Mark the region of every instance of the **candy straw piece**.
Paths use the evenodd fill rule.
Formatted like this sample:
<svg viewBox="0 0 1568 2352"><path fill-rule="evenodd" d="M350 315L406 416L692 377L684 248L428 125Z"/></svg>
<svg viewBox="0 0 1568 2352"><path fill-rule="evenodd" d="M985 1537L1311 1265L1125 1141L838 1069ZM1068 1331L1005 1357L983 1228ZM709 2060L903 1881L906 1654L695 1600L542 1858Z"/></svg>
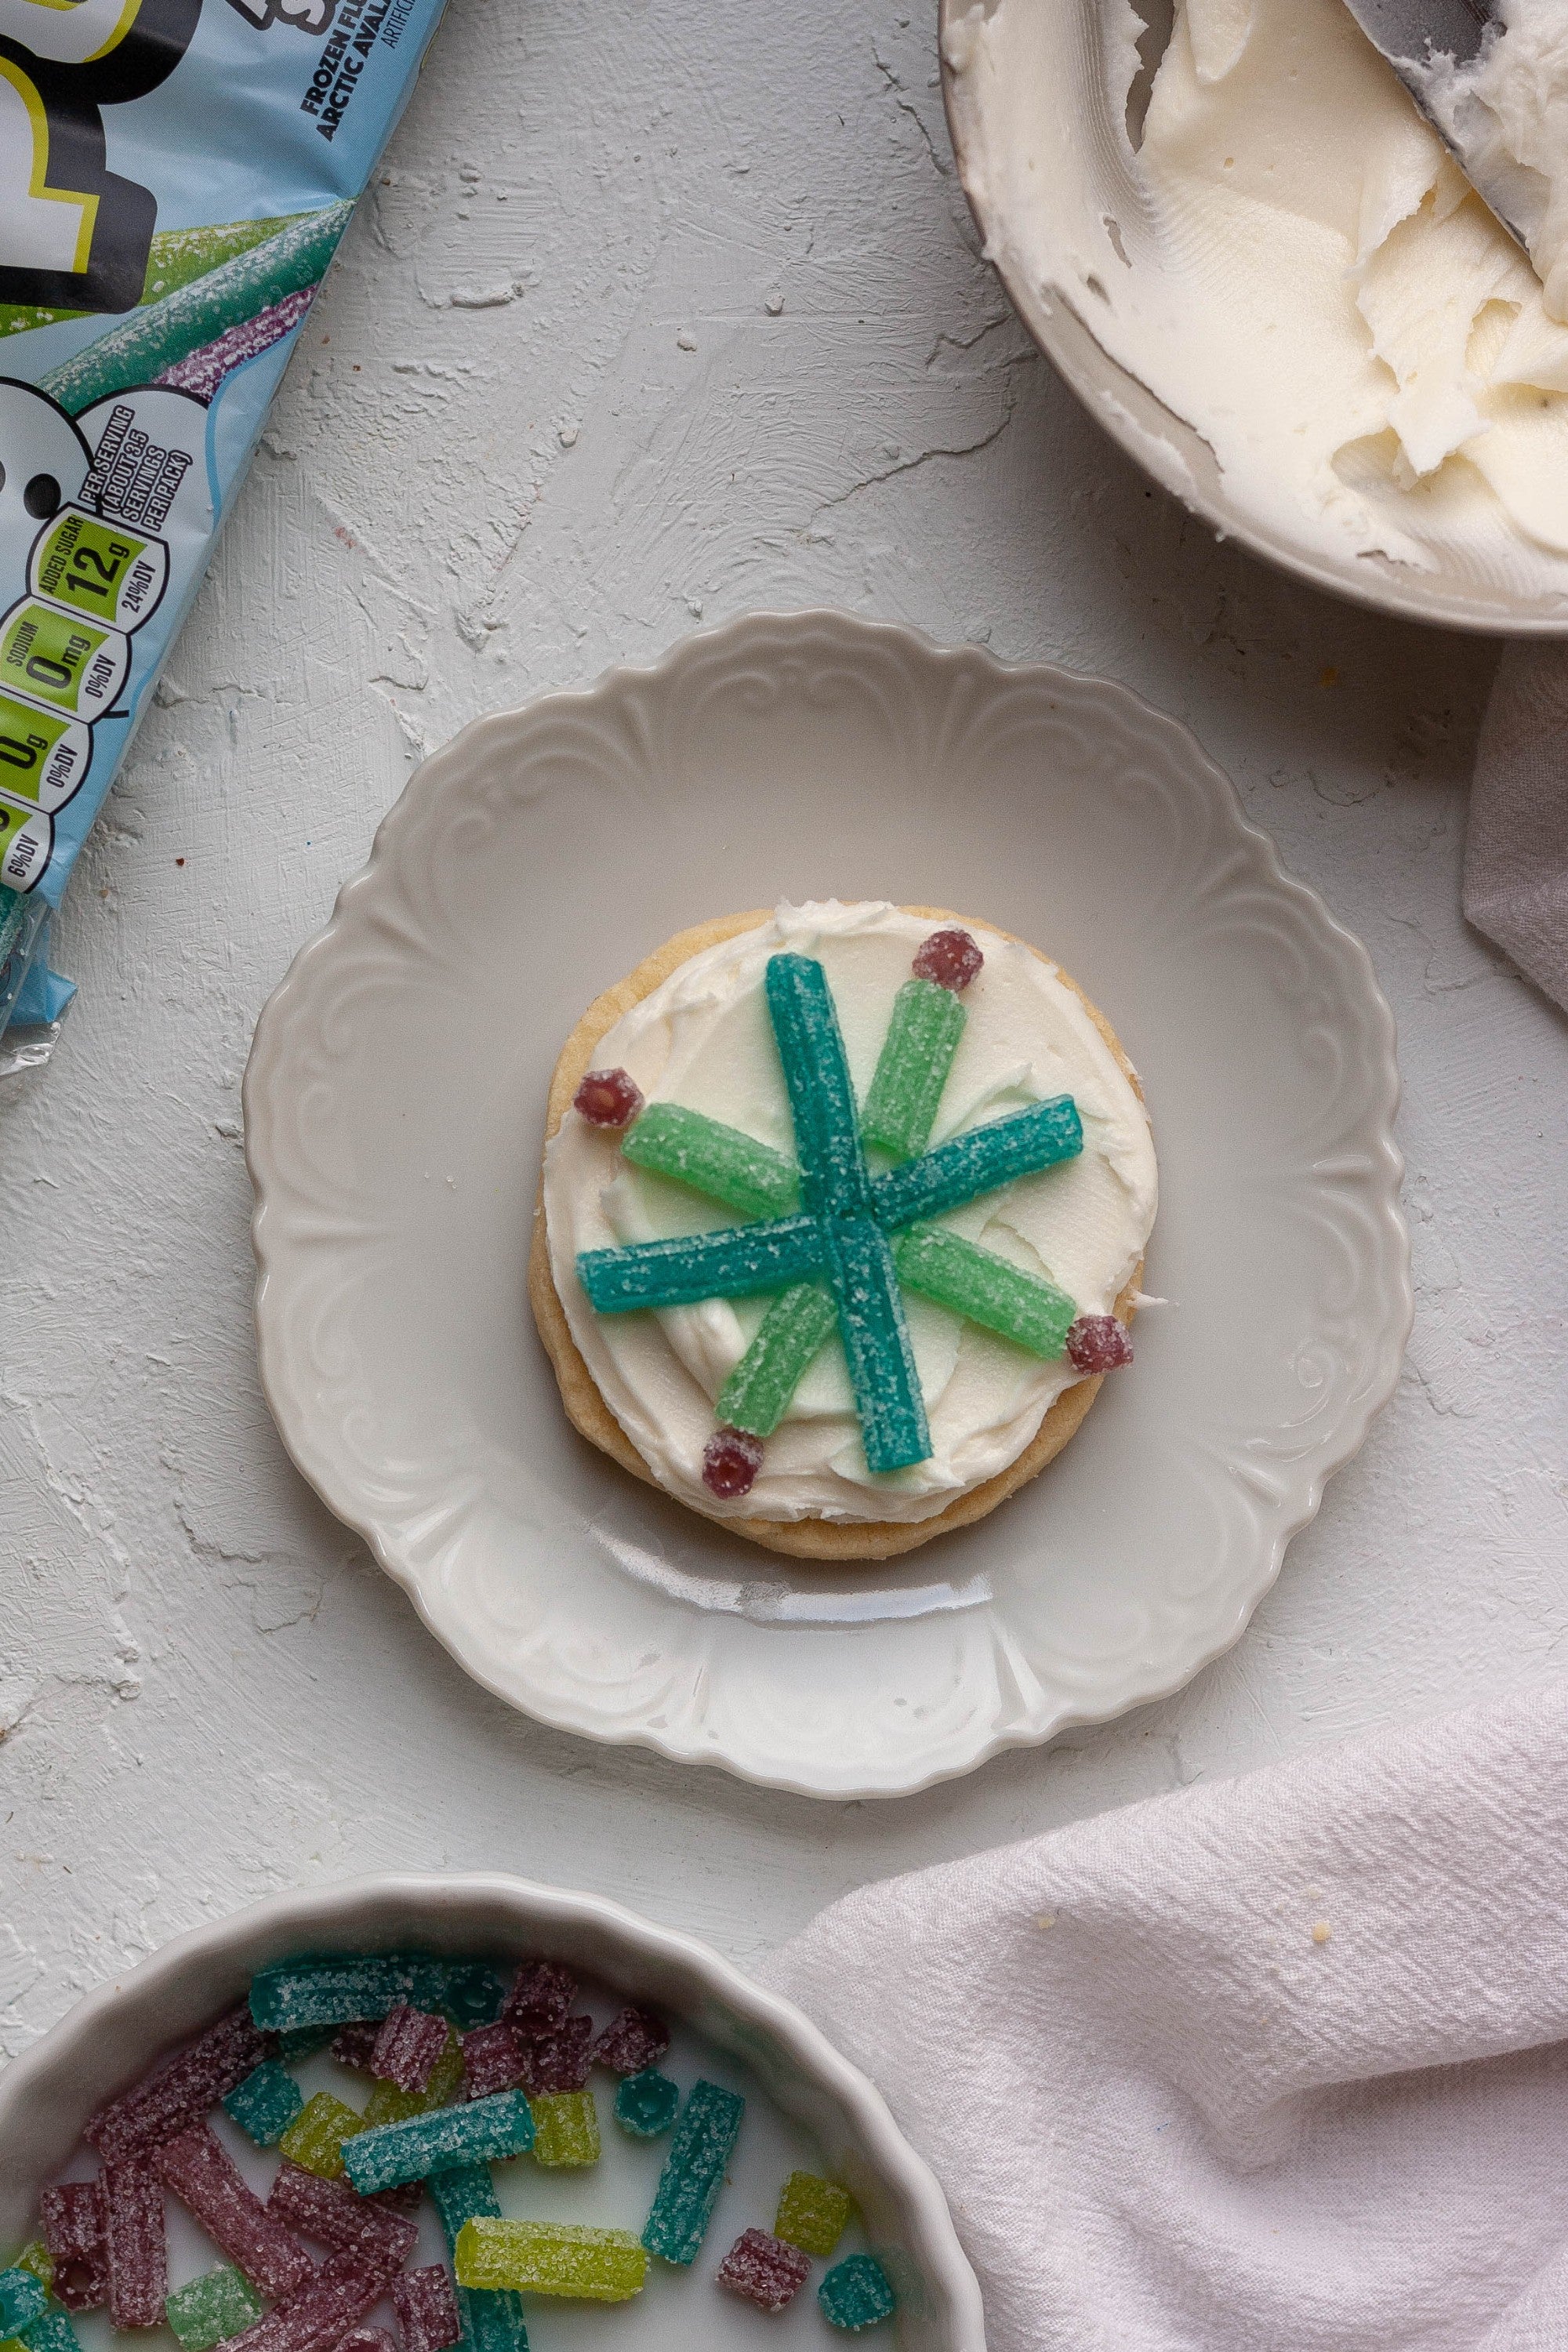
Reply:
<svg viewBox="0 0 1568 2352"><path fill-rule="evenodd" d="M806 2255L793 2245L753 2227L743 2231L724 2259L716 2274L718 2284L769 2312L785 2309L809 2274L810 2263Z"/></svg>
<svg viewBox="0 0 1568 2352"><path fill-rule="evenodd" d="M523 2081L524 2063L523 2047L512 2027L504 2019L475 2028L463 2036L461 2053L470 2097L479 2098L520 2086Z"/></svg>
<svg viewBox="0 0 1568 2352"><path fill-rule="evenodd" d="M268 2060L255 2069L221 2101L225 2109L258 2147L272 2147L303 2107L303 2096L295 2080L277 2060Z"/></svg>
<svg viewBox="0 0 1568 2352"><path fill-rule="evenodd" d="M331 2257L306 2287L283 2301L230 2342L247 2352L333 2352L345 2335L386 2291L386 2272L361 2256L351 2254Z"/></svg>
<svg viewBox="0 0 1568 2352"><path fill-rule="evenodd" d="M1082 1151L1082 1124L1073 1098L1064 1096L967 1130L929 1152L878 1178L874 1187L876 1215L888 1231L896 1230L957 1206L1023 1176L1037 1173Z"/></svg>
<svg viewBox="0 0 1568 2352"><path fill-rule="evenodd" d="M272 2053L271 2042L243 2008L226 2016L156 2073L96 2112L84 2127L85 2139L112 2161L149 2150L196 2122Z"/></svg>
<svg viewBox="0 0 1568 2352"><path fill-rule="evenodd" d="M887 1236L871 1218L824 1220L838 1318L868 1468L874 1473L891 1472L925 1460L931 1453L930 1435L891 1251Z"/></svg>
<svg viewBox="0 0 1568 2352"><path fill-rule="evenodd" d="M672 1179L750 1217L786 1216L801 1207L798 1172L784 1156L742 1132L673 1102L650 1103L629 1129L622 1143L622 1156L634 1164Z"/></svg>
<svg viewBox="0 0 1568 2352"><path fill-rule="evenodd" d="M824 1250L816 1217L805 1214L690 1237L677 1237L579 1254L576 1263L578 1276L593 1307L601 1314L668 1307L784 1288L818 1272Z"/></svg>
<svg viewBox="0 0 1568 2352"><path fill-rule="evenodd" d="M706 2080L696 2082L682 2111L642 2236L643 2246L673 2264L689 2266L701 2246L740 2127L745 2103L742 2097Z"/></svg>
<svg viewBox="0 0 1568 2352"><path fill-rule="evenodd" d="M833 2253L855 2210L850 2195L836 2182L797 2169L790 2174L781 2193L774 2225L775 2236L810 2254L826 2258Z"/></svg>
<svg viewBox="0 0 1568 2352"><path fill-rule="evenodd" d="M451 2280L444 2264L437 2263L402 2273L393 2281L392 2294L405 2352L441 2352L458 2342L463 2331Z"/></svg>
<svg viewBox="0 0 1568 2352"><path fill-rule="evenodd" d="M760 1437L769 1437L783 1420L802 1378L835 1328L838 1315L832 1293L819 1283L795 1285L773 1301L749 1346L721 1388L715 1409L719 1423Z"/></svg>
<svg viewBox="0 0 1568 2352"><path fill-rule="evenodd" d="M526 2096L513 2091L364 2132L344 2147L343 2160L350 2181L363 2195L460 2166L501 2159L527 2152L533 2140L533 2124Z"/></svg>
<svg viewBox="0 0 1568 2352"><path fill-rule="evenodd" d="M633 2138L653 2138L660 2136L672 2126L679 2103L679 2088L668 2076L650 2068L620 2083L614 2105L616 2123Z"/></svg>
<svg viewBox="0 0 1568 2352"><path fill-rule="evenodd" d="M340 2179L344 2171L344 2143L365 2130L363 2116L328 2092L317 2093L279 2137L279 2147L292 2163L326 2179Z"/></svg>
<svg viewBox="0 0 1568 2352"><path fill-rule="evenodd" d="M40 2219L52 2271L46 2284L68 2311L83 2311L100 2307L107 2299L108 2285L105 2215L100 2180L95 2179L46 2187L39 2200Z"/></svg>
<svg viewBox="0 0 1568 2352"><path fill-rule="evenodd" d="M505 1997L500 2015L527 2039L554 2031L563 2024L578 1992L577 1978L570 1969L553 1961L525 1961L519 1965Z"/></svg>
<svg viewBox="0 0 1568 2352"><path fill-rule="evenodd" d="M580 2091L586 2083L592 2062L593 2022L587 2015L569 2016L557 2030L534 2041L521 2041L521 2083L531 2096Z"/></svg>
<svg viewBox="0 0 1568 2352"><path fill-rule="evenodd" d="M869 1182L861 1149L853 1090L834 1003L823 967L815 960L786 953L771 957L765 971L765 995L791 1105L805 1205L812 1213L840 1217L869 1213Z"/></svg>
<svg viewBox="0 0 1568 2352"><path fill-rule="evenodd" d="M384 2017L393 2007L417 1997L434 1979L439 1983L440 1964L414 1954L315 1955L274 1963L257 1973L250 1989L250 2011L258 2026L280 2032Z"/></svg>
<svg viewBox="0 0 1568 2352"><path fill-rule="evenodd" d="M332 2037L330 2045L331 2055L339 2063L359 2072L370 2072L380 2031L380 2020L363 2019L351 2021L342 2026Z"/></svg>
<svg viewBox="0 0 1568 2352"><path fill-rule="evenodd" d="M379 2028L372 2055L372 2071L378 2079L391 2082L405 2092L416 2093L426 2089L437 2063L447 2048L448 2030L445 2018L404 2003L390 2010Z"/></svg>
<svg viewBox="0 0 1568 2352"><path fill-rule="evenodd" d="M966 1010L952 991L918 977L906 982L900 990L861 1118L862 1138L902 1160L925 1150L952 1061L966 1024Z"/></svg>
<svg viewBox="0 0 1568 2352"><path fill-rule="evenodd" d="M367 2128L428 2112L451 2103L458 2096L465 2079L464 2046L458 2035L441 2020L442 2032L447 2035L446 2044L432 2070L424 2091L405 2091L389 2080L377 2081L367 2102L363 2118Z"/></svg>
<svg viewBox="0 0 1568 2352"><path fill-rule="evenodd" d="M46 2311L47 2298L43 2286L33 2272L14 2265L0 2273L0 2334L8 2338L17 2336Z"/></svg>
<svg viewBox="0 0 1568 2352"><path fill-rule="evenodd" d="M155 2159L161 2175L224 2253L243 2271L251 2283L271 2296L283 2296L304 2285L314 2273L312 2261L278 2218L256 2197L208 2126L203 2124L165 2144Z"/></svg>
<svg viewBox="0 0 1568 2352"><path fill-rule="evenodd" d="M837 2329L854 2333L890 2317L897 2305L894 2291L883 2267L868 2254L852 2254L828 2273L817 2287L818 2300L827 2322Z"/></svg>
<svg viewBox="0 0 1568 2352"><path fill-rule="evenodd" d="M654 2066L670 2047L670 2033L663 2021L650 2011L628 2006L600 2033L593 2046L595 2062L623 2076L637 2074Z"/></svg>
<svg viewBox="0 0 1568 2352"><path fill-rule="evenodd" d="M275 2176L267 2208L279 2221L339 2254L355 2253L389 2273L399 2268L413 2251L418 2235L416 2221L361 2198L344 2180L324 2179L285 2160Z"/></svg>
<svg viewBox="0 0 1568 2352"><path fill-rule="evenodd" d="M167 2289L167 2270L163 2189L152 2162L136 2158L104 2166L102 2176L105 2203L110 2313L116 2329L155 2326L162 2319Z"/></svg>
<svg viewBox="0 0 1568 2352"><path fill-rule="evenodd" d="M536 2097L530 2102L535 2126L533 2152L537 2163L547 2168L582 2167L597 2163L601 2154L601 2140L593 2093L583 2090Z"/></svg>
<svg viewBox="0 0 1568 2352"><path fill-rule="evenodd" d="M336 2348L336 2352L398 2352L398 2347L389 2330L362 2324L344 2336Z"/></svg>
<svg viewBox="0 0 1568 2352"><path fill-rule="evenodd" d="M80 2340L70 2320L63 2311L51 2308L22 2329L20 2339L26 2352L84 2352Z"/></svg>
<svg viewBox="0 0 1568 2352"><path fill-rule="evenodd" d="M165 2316L184 2352L209 2352L212 2347L240 2333L263 2316L263 2303L237 2270L222 2264L168 2295Z"/></svg>
<svg viewBox="0 0 1568 2352"><path fill-rule="evenodd" d="M507 1994L508 1981L504 1974L488 1962L473 1958L439 1963L439 1989L434 2005L442 2009L460 2029L489 2024L500 2016Z"/></svg>
<svg viewBox="0 0 1568 2352"><path fill-rule="evenodd" d="M551 2295L604 2302L623 2302L641 2290L647 2275L647 2252L628 2231L576 2225L478 2218L466 2224L457 2242L456 2264L458 2282L473 2289L510 2288Z"/></svg>
<svg viewBox="0 0 1568 2352"><path fill-rule="evenodd" d="M470 2290L458 2284L456 2299L462 2322L464 2352L528 2352L528 2338L520 2297L511 2291ZM489 2170L481 2166L461 2168L433 2178L429 2185L451 2252L465 2224L473 2219L499 2219L500 2208Z"/></svg>
<svg viewBox="0 0 1568 2352"><path fill-rule="evenodd" d="M1039 1358L1060 1358L1078 1311L1075 1301L1050 1281L1026 1273L999 1255L942 1228L927 1225L900 1234L893 1246L898 1279L911 1290L1001 1336Z"/></svg>

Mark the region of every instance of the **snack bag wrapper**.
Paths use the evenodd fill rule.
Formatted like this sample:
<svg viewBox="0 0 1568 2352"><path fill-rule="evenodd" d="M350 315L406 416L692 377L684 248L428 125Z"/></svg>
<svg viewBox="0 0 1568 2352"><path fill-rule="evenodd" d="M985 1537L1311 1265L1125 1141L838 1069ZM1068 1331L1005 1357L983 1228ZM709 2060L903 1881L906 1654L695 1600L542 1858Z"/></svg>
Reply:
<svg viewBox="0 0 1568 2352"><path fill-rule="evenodd" d="M416 74L443 0L0 0L0 1034L13 1018L56 1019L62 999L42 960L43 934L155 677L188 608L314 294Z"/></svg>

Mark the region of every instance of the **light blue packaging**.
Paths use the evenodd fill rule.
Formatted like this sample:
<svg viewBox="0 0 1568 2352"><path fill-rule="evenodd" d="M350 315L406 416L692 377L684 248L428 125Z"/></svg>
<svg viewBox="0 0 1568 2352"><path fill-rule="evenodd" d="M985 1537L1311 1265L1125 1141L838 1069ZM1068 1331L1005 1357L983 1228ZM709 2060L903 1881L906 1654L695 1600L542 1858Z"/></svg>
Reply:
<svg viewBox="0 0 1568 2352"><path fill-rule="evenodd" d="M6 182L0 257L0 1034L13 1018L56 1019L62 997L42 961L40 940L164 657L190 605L312 298L414 80L444 0L0 0L0 145Z"/></svg>

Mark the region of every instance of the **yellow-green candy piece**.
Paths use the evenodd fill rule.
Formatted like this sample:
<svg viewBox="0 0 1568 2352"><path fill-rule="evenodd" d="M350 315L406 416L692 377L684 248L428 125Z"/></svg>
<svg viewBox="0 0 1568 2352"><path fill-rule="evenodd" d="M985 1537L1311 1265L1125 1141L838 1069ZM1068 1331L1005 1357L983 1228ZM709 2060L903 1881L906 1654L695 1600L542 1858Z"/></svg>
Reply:
<svg viewBox="0 0 1568 2352"><path fill-rule="evenodd" d="M464 2073L460 2038L450 2027L446 2049L436 2063L425 2090L408 2093L388 2080L377 2079L366 2104L363 2122L366 2130L448 2105L458 2093Z"/></svg>
<svg viewBox="0 0 1568 2352"><path fill-rule="evenodd" d="M505 2289L605 2302L623 2302L642 2290L647 2276L647 2252L628 2231L568 2224L551 2224L480 2217L468 2222L457 2237L454 2260L458 2283L471 2289Z"/></svg>
<svg viewBox="0 0 1568 2352"><path fill-rule="evenodd" d="M798 2169L790 2175L781 2193L773 2230L774 2236L814 2256L827 2257L834 2251L855 2210L853 2200L846 2190L828 2179Z"/></svg>
<svg viewBox="0 0 1568 2352"><path fill-rule="evenodd" d="M342 2143L367 2128L365 2118L328 2092L316 2093L280 2137L278 2144L281 2154L298 2166L324 2179L341 2179L344 2172Z"/></svg>
<svg viewBox="0 0 1568 2352"><path fill-rule="evenodd" d="M529 2099L535 2127L533 2156L538 2163L548 2168L581 2167L597 2163L601 2154L601 2140L593 2093L586 2091L543 2095Z"/></svg>
<svg viewBox="0 0 1568 2352"><path fill-rule="evenodd" d="M16 2256L14 2267L29 2272L37 2277L47 2292L52 2292L54 2280L54 2264L45 2242L39 2237L29 2242Z"/></svg>

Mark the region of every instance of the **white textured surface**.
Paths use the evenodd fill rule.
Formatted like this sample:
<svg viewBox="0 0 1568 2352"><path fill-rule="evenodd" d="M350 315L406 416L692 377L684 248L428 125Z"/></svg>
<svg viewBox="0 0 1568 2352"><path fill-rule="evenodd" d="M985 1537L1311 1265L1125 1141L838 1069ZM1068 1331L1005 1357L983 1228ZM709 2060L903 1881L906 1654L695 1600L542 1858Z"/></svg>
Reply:
<svg viewBox="0 0 1568 2352"><path fill-rule="evenodd" d="M455 1L416 99L299 355L205 593L79 875L58 957L84 983L58 1064L0 1122L7 1299L0 1339L0 2038L16 2047L91 1982L176 1927L289 1881L378 1864L490 1864L595 1887L704 1934L743 1961L851 1884L1546 1673L1568 1643L1563 1402L1565 1024L1460 924L1464 779L1496 646L1376 621L1280 581L1207 538L1119 456L1035 358L982 265L948 162L928 15L871 0L772 10L737 0ZM366 845L416 754L470 717L666 646L702 613L820 600L1120 676L1191 723L1298 870L1367 941L1401 1024L1418 1319L1404 1386L1237 1649L1173 1703L909 1801L834 1810L542 1731L477 1692L287 1466L256 1390L237 1086L254 1013Z"/></svg>

